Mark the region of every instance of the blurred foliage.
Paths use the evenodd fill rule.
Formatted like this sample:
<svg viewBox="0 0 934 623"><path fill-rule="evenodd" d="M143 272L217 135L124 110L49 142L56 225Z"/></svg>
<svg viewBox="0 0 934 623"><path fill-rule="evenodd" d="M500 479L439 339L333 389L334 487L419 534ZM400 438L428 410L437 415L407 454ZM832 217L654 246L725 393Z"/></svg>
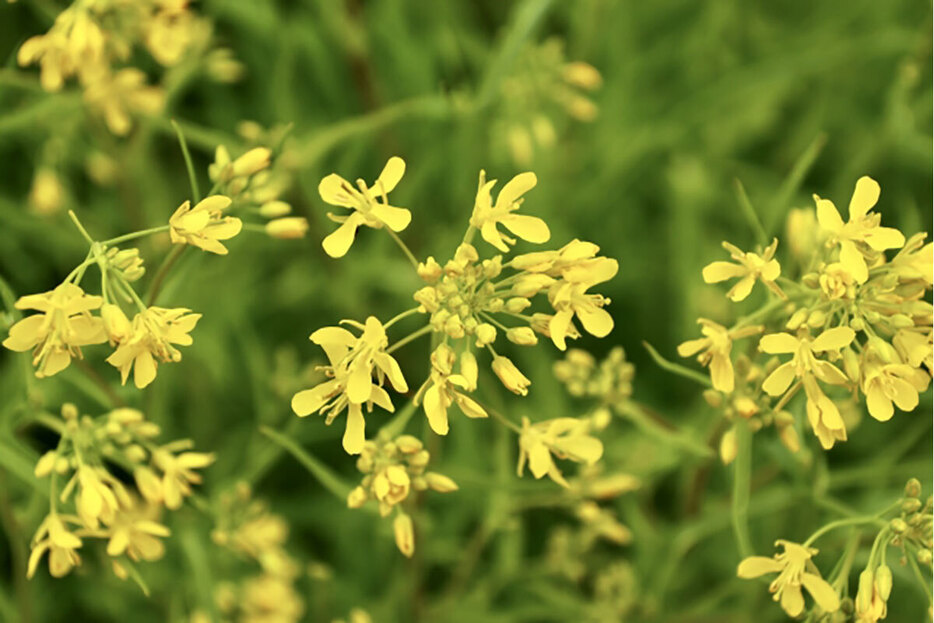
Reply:
<svg viewBox="0 0 934 623"><path fill-rule="evenodd" d="M181 365L168 366L144 393L117 387L118 394L160 424L170 438L189 437L219 458L205 473L204 497L213 498L243 478L290 526L290 552L320 571L299 580L307 621L331 620L361 606L377 621L571 621L590 613L600 590L637 605L627 620L711 622L785 620L762 586L734 578L738 555L730 532L730 470L630 429L606 446L608 468L634 474L648 484L614 504L635 538L628 546L600 545L592 556L619 566L612 579L583 585L549 575L544 556L548 533L573 519L560 509L509 513L511 494L553 490L514 477L515 445L508 431L462 422L448 438L428 444L461 491L428 501L417 556L408 562L394 548L390 527L346 507L258 428L278 429L349 483L360 476L339 446L340 428L295 418L287 405L321 357L307 334L342 318L388 317L409 306L417 281L388 237L367 232L341 262L326 257L319 242L331 229L317 182L330 171L372 179L390 154L404 156L410 172L392 197L414 212L405 239L417 256L447 257L463 235L481 167L500 181L531 168L540 181L525 203L550 224L553 240L590 239L621 264L619 275L604 287L617 328L605 341L585 337L577 344L599 355L620 344L636 367L635 395L700 444L714 444L718 423L696 388L655 365L642 341L673 358L676 344L694 335L697 315L723 319L729 303L700 280L700 267L718 256L723 238L749 249L756 242L737 200L734 180L741 180L770 237L780 232L789 207L811 205L811 192L844 200L860 175L869 174L882 184L885 223L909 231L931 231L931 7L926 1L628 2L607 0L495 2L303 1L203 0L195 8L214 23L214 35L245 67L244 79L228 84L209 81L201 71L173 70L165 115L142 119L128 138L114 138L82 108L75 86L52 95L40 91L34 70L16 68L15 53L26 37L46 31L63 2L24 0L0 7L0 102L0 274L14 296L51 289L82 259L86 246L65 214L73 208L99 239L163 223L189 194L187 173L169 117L180 121L202 179L219 143L239 149L252 143L248 119L267 129L290 124L286 164L295 181L283 198L311 223L305 239L284 241L246 232L230 242L228 258L190 253L165 296L205 315ZM88 561L66 579L24 578L23 548L42 515L42 503L32 491L31 463L52 441L43 430L19 425L25 387L20 357L0 352L0 533L0 619L13 621L29 611L34 621L183 621L198 606L211 611L213 585L233 564L213 562L210 519L192 508L176 517L166 559L142 570L153 596L93 569L107 561ZM804 450L817 469L805 470L772 438L756 444L750 519L755 550L768 554L776 537L802 539L828 519L828 510L814 502L815 490L869 513L898 496L906 479L917 475L931 492L930 394L916 412L885 425L864 417L849 441L824 455L810 438ZM589 124L552 111L554 144L532 150L528 166L517 166L503 133L510 112L507 86L530 45L561 39L567 59L590 62L603 75L602 87L587 94L600 111ZM528 399L501 405L512 414L576 415L584 408L549 379L552 361L541 349L519 361L535 383ZM101 413L99 389L74 368L38 385L45 406L75 401L85 412ZM65 187L63 208L44 216L28 208L34 173L43 166L54 168ZM920 620L924 597L908 576L898 578L888 620ZM98 185L87 173L87 157L93 150L117 164L112 182ZM399 355L403 368L427 372L427 353L408 348ZM153 237L140 245L150 255L166 252L165 240ZM415 428L423 438L428 426L417 416Z"/></svg>

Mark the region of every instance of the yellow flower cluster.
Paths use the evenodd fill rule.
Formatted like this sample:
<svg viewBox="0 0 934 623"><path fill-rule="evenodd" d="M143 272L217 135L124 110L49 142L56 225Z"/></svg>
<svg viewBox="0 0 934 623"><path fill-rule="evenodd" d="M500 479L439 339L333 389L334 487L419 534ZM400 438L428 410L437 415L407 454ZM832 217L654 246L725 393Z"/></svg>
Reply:
<svg viewBox="0 0 934 623"><path fill-rule="evenodd" d="M62 419L47 416L45 423L61 434L57 447L41 456L35 467L36 477L49 478L49 511L33 538L27 574L33 576L44 554L48 551L50 574L61 578L82 561L78 552L84 545L84 539L107 539L106 554L111 557L114 571L121 579L130 576L134 562L159 560L165 551L161 539L169 536L169 529L159 522L162 507L172 510L180 508L183 498L192 495L191 485L201 483L201 476L194 470L209 466L214 460L213 454L191 452L192 441L182 440L162 445L156 443L161 430L135 409L119 408L99 417L80 416L75 405L67 404L62 407ZM133 484L129 485L109 471L112 464L120 465L133 475Z"/></svg>
<svg viewBox="0 0 934 623"><path fill-rule="evenodd" d="M299 564L288 553L286 547L290 528L282 517L271 512L263 501L252 499L250 487L245 483L239 483L234 491L221 495L216 514L217 526L211 535L214 542L254 561L260 566L260 572L236 582L223 582L218 584L214 597L223 621L295 623L302 619L305 609L304 601L295 585L301 573Z"/></svg>
<svg viewBox="0 0 934 623"><path fill-rule="evenodd" d="M540 45L527 48L521 56L512 75L502 81L499 118L493 127L493 135L505 139L505 146L517 165L526 166L531 163L537 150L546 150L556 144L558 132L555 125L562 122L565 115L582 122L592 122L598 115L597 105L585 94L601 88L603 80L598 70L584 61L567 61L563 43L560 39L553 38Z"/></svg>
<svg viewBox="0 0 934 623"><path fill-rule="evenodd" d="M131 130L133 115L154 115L164 107L165 94L162 88L148 85L146 76L139 68L119 66L128 61L136 48L144 48L161 66L170 67L177 65L193 51L204 53L203 61L209 73L220 80L236 79L240 72L227 49L206 50L211 34L210 24L190 11L188 0L140 0L133 2L117 0L76 0L57 16L48 32L28 38L19 49L17 59L21 66L39 64L41 88L51 92L60 91L71 77L76 77L83 88L85 101L90 109L103 118L110 131L117 135L125 135Z"/></svg>
<svg viewBox="0 0 934 623"><path fill-rule="evenodd" d="M749 579L772 573L778 574L769 586L769 591L789 616L797 617L804 611L805 605L802 588L808 591L823 612L835 612L840 606L839 598L833 587L823 578L811 560L818 550L785 540L778 540L775 545L783 548L783 552L777 554L773 557L752 556L745 559L738 566L737 574L740 578Z"/></svg>
<svg viewBox="0 0 934 623"><path fill-rule="evenodd" d="M847 439L847 427L838 404L846 404L827 388L844 387L852 397L863 396L869 415L882 422L892 418L895 408L911 412L918 404L920 395L930 386L932 363L932 243L925 244L926 233L907 238L896 229L880 226L881 215L872 211L880 196L880 186L869 177L859 178L849 206L849 220L844 222L832 201L815 196L816 210L810 219L797 212L789 219L788 240L798 277L781 277L782 269L776 258L777 238L761 253L746 253L725 242L735 262L714 262L703 270L704 281L711 283L740 278L726 296L737 303L748 298L759 280L773 293L774 299L729 327L701 318L703 338L683 343L678 349L680 356L697 356L701 364L709 367L713 388L728 397L717 401L747 419L761 412L782 425L783 439L789 448L797 449L796 435L789 433L787 405L800 389L804 388L806 418L823 449ZM734 364L733 342L760 334L757 353L740 353L747 358L741 375ZM726 438L724 458L729 458L732 438ZM810 223L818 224L816 236ZM898 248L894 257L885 253Z"/></svg>
<svg viewBox="0 0 934 623"><path fill-rule="evenodd" d="M393 439L383 439L366 442L357 461L357 469L365 475L360 484L349 493L347 501L348 508L361 508L367 501L376 500L380 517L388 517L394 510L396 514L393 524L396 546L407 557L412 557L415 549L414 526L410 515L403 510L402 506L410 497L411 492L430 489L443 494L458 490L456 483L446 476L435 472L425 471L431 457L420 440L410 435L402 435Z"/></svg>

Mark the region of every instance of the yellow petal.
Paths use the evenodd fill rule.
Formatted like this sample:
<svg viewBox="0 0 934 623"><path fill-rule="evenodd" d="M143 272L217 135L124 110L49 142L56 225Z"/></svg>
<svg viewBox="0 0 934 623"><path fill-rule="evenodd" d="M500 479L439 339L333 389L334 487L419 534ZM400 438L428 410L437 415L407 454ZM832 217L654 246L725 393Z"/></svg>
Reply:
<svg viewBox="0 0 934 623"><path fill-rule="evenodd" d="M823 229L832 232L838 232L843 229L844 223L838 211L835 206L830 200L824 199L816 198L817 210L817 218L820 225Z"/></svg>
<svg viewBox="0 0 934 623"><path fill-rule="evenodd" d="M345 179L336 174L332 173L321 180L318 188L319 194L324 201L329 204L345 207L353 207L353 202L352 198L344 188L351 185Z"/></svg>
<svg viewBox="0 0 934 623"><path fill-rule="evenodd" d="M361 404L369 399L371 393L372 381L372 369L366 362L356 361L354 366L350 370L347 386L345 391L348 398L352 403Z"/></svg>
<svg viewBox="0 0 934 623"><path fill-rule="evenodd" d="M716 261L705 266L702 272L702 276L704 281L709 284L721 282L736 277L738 277L746 273L745 267L731 262L723 261Z"/></svg>
<svg viewBox="0 0 934 623"><path fill-rule="evenodd" d="M437 434L442 435L446 435L449 430L448 418L443 398L437 385L432 385L425 393L423 401L423 407L432 430Z"/></svg>
<svg viewBox="0 0 934 623"><path fill-rule="evenodd" d="M545 445L541 443L536 443L528 450L529 466L534 478L539 479L546 475L553 465L553 462L549 451Z"/></svg>
<svg viewBox="0 0 934 623"><path fill-rule="evenodd" d="M343 447L347 453L352 455L358 454L362 451L365 441L365 422L360 405L351 403L348 408L346 426L342 441Z"/></svg>
<svg viewBox="0 0 934 623"><path fill-rule="evenodd" d="M790 617L797 617L804 611L804 599L799 586L788 584L784 584L782 588L780 605Z"/></svg>
<svg viewBox="0 0 934 623"><path fill-rule="evenodd" d="M322 242L322 247L329 256L333 258L339 258L345 255L353 243L357 229L360 222L351 215L339 228L326 237Z"/></svg>
<svg viewBox="0 0 934 623"><path fill-rule="evenodd" d="M135 358L134 367L134 382L137 388L142 389L149 385L156 377L157 366L154 359L149 351L143 351Z"/></svg>
<svg viewBox="0 0 934 623"><path fill-rule="evenodd" d="M546 242L550 239L550 231L545 221L537 217L517 214L512 214L502 219L503 225L511 232L520 238L531 243L540 244Z"/></svg>
<svg viewBox="0 0 934 623"><path fill-rule="evenodd" d="M782 354L795 352L798 348L799 344L799 340L793 336L787 333L777 333L765 335L759 340L759 350L771 354Z"/></svg>
<svg viewBox="0 0 934 623"><path fill-rule="evenodd" d="M727 294L727 297L734 302L739 302L745 300L751 292L756 282L755 276L750 273L735 284Z"/></svg>
<svg viewBox="0 0 934 623"><path fill-rule="evenodd" d="M811 349L816 352L821 352L831 350L838 350L850 344L855 337L855 332L850 328L845 326L841 326L826 330L812 342Z"/></svg>
<svg viewBox="0 0 934 623"><path fill-rule="evenodd" d="M412 218L411 213L408 209L381 204L377 204L371 208L371 214L381 221L392 230L396 232L404 230L410 223Z"/></svg>
<svg viewBox="0 0 934 623"><path fill-rule="evenodd" d="M735 387L735 375L730 357L719 354L715 354L711 359L709 367L713 387L718 391L726 393L731 393Z"/></svg>
<svg viewBox="0 0 934 623"><path fill-rule="evenodd" d="M389 193L395 188L403 176L405 171L405 163L403 159L397 156L393 156L388 161L373 186L373 190L378 193Z"/></svg>
<svg viewBox="0 0 934 623"><path fill-rule="evenodd" d="M865 259L852 241L846 240L841 242L840 257L840 262L846 271L850 273L859 284L865 283L868 279L868 269L866 265Z"/></svg>
<svg viewBox="0 0 934 623"><path fill-rule="evenodd" d="M612 316L605 310L595 306L593 307L577 308L577 316L581 322L585 330L592 335L602 338L609 334L615 325Z"/></svg>
<svg viewBox="0 0 934 623"><path fill-rule="evenodd" d="M878 183L868 176L864 176L857 180L856 186L849 205L849 212L850 220L853 221L861 217L866 215L871 208L876 205L880 195L881 189Z"/></svg>
<svg viewBox="0 0 934 623"><path fill-rule="evenodd" d="M771 396L778 396L782 394L787 390L795 376L795 365L790 361L775 369L765 380L762 385L762 389Z"/></svg>
<svg viewBox="0 0 934 623"><path fill-rule="evenodd" d="M834 589L827 581L815 574L805 572L801 577L801 584L811 595L817 604L826 613L834 612L839 609L840 605L839 597Z"/></svg>
<svg viewBox="0 0 934 623"><path fill-rule="evenodd" d="M517 175L504 185L497 198L497 207L509 206L525 193L533 188L537 183L537 176L532 172L525 172Z"/></svg>
<svg viewBox="0 0 934 623"><path fill-rule="evenodd" d="M894 228L882 227L875 227L866 234L865 239L866 243L876 251L882 251L888 249L901 248L905 243L905 237L900 231Z"/></svg>
<svg viewBox="0 0 934 623"><path fill-rule="evenodd" d="M740 562L737 569L737 576L744 579L750 579L758 577L768 573L779 573L782 569L782 564L773 558L760 556L753 556L747 558Z"/></svg>
<svg viewBox="0 0 934 623"><path fill-rule="evenodd" d="M200 201L192 210L192 212L203 211L210 212L223 211L231 205L232 201L229 197L222 195L212 195Z"/></svg>
<svg viewBox="0 0 934 623"><path fill-rule="evenodd" d="M866 392L866 404L870 414L874 418L879 421L888 421L894 414L894 408L890 399L886 396L879 383L872 383L868 388Z"/></svg>

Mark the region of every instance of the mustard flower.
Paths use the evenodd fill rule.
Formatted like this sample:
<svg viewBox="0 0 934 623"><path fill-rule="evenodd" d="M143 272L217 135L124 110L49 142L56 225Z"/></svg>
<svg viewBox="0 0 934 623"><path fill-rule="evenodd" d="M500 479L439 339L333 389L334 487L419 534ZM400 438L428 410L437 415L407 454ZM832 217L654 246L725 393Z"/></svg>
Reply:
<svg viewBox="0 0 934 623"><path fill-rule="evenodd" d="M154 495L157 499L152 501L162 501L168 509L175 510L180 508L184 497L191 495L191 484L200 484L202 480L201 476L193 470L207 467L215 461L214 453L190 452L184 451L176 454L175 449L191 447L190 441L185 440L165 445L154 450L152 455L153 463L163 474L157 490L149 490L150 495Z"/></svg>
<svg viewBox="0 0 934 623"><path fill-rule="evenodd" d="M226 255L229 250L219 241L231 239L239 234L242 228L242 222L239 218L222 215L232 202L231 198L221 195L213 195L202 200L192 208L189 200L181 204L169 220L171 241L176 244L190 244L204 250L220 255Z"/></svg>
<svg viewBox="0 0 934 623"><path fill-rule="evenodd" d="M174 345L188 346L193 343L190 333L202 316L185 308L173 308L149 307L135 315L129 330L124 338L119 340L115 352L107 358L107 362L120 370L122 383L125 384L131 370L134 370L134 384L141 389L149 385L156 377L158 362L176 362L181 360L181 353ZM126 324L125 318L118 318L123 313L117 309L115 326Z"/></svg>
<svg viewBox="0 0 934 623"><path fill-rule="evenodd" d="M737 574L740 578L747 579L756 578L769 573L779 573L768 587L775 601L779 602L783 610L791 617L798 617L804 612L804 598L802 592L802 587L807 590L821 609L825 612L835 612L840 606L839 598L834 588L821 576L811 559L819 550L783 540L777 540L775 546L781 546L784 551L772 557L755 556L749 557L739 563Z"/></svg>
<svg viewBox="0 0 934 623"><path fill-rule="evenodd" d="M33 365L37 367L36 376L41 377L51 376L68 367L73 357L81 357L80 346L104 343L106 339L101 319L92 316L89 311L100 308L102 301L101 297L88 295L77 285L66 281L53 290L40 294L23 296L14 304L17 309L32 309L41 312L22 319L11 327L8 336L2 343L4 347L17 352L33 350Z"/></svg>
<svg viewBox="0 0 934 623"><path fill-rule="evenodd" d="M89 107L101 115L110 131L117 136L123 136L129 133L132 126L131 114L155 115L163 109L165 101L165 93L161 88L147 85L145 73L135 68L125 68L111 73L108 67L92 73L84 92L84 98Z"/></svg>
<svg viewBox="0 0 934 623"><path fill-rule="evenodd" d="M508 390L516 394L524 396L528 393L528 387L532 382L522 374L511 360L503 356L494 356L492 363L492 370Z"/></svg>
<svg viewBox="0 0 934 623"><path fill-rule="evenodd" d="M370 411L374 403L389 411L395 410L388 394L381 386L384 379L388 378L396 392L407 392L408 388L398 363L386 350L388 340L383 325L377 318L370 316L364 325L345 321L363 331L359 337L342 327L328 327L317 330L310 337L311 341L321 346L329 360L329 365L323 368L330 379L313 388L297 392L292 399L292 408L297 415L304 417L315 411L327 412L326 424L330 424L338 414L346 408L348 413L343 442L344 449L350 454L359 454L363 447L365 436L365 424L362 408L365 403ZM377 384L373 383L373 373L377 375Z"/></svg>
<svg viewBox="0 0 934 623"><path fill-rule="evenodd" d="M796 377L802 381L807 397L807 415L814 431L824 448L829 450L836 440L846 441L846 427L837 407L820 389L818 380L834 385L845 385L848 379L843 372L829 361L818 359L816 355L828 352L833 353L849 345L855 337L855 332L848 327L842 326L826 330L813 340L803 332L798 338L785 332L762 336L759 345L761 351L772 354L793 354L792 359L780 365L763 381L762 388L770 396L779 396L787 390Z"/></svg>
<svg viewBox="0 0 934 623"><path fill-rule="evenodd" d="M393 190L404 175L405 163L401 157L391 157L372 187L368 187L362 179L356 180L356 188L341 176L333 173L322 179L318 188L321 198L329 204L350 209L351 213L345 216L339 216L329 213L329 219L342 224L339 228L324 239L322 245L326 253L333 258L339 258L345 255L353 243L357 229L361 226L379 229L385 226L395 232L403 231L411 222L411 212L407 209L393 206L388 203L387 194Z"/></svg>
<svg viewBox="0 0 934 623"><path fill-rule="evenodd" d="M76 3L61 12L56 18L52 27L46 34L33 36L25 41L18 51L17 58L19 66L26 66L38 62L40 66L40 84L44 90L54 92L61 89L65 80L76 73L83 74L106 63L106 44L107 38L101 28L92 18L86 5Z"/></svg>
<svg viewBox="0 0 934 623"><path fill-rule="evenodd" d="M45 552L49 551L49 569L52 576L58 578L63 577L69 573L72 568L80 564L81 559L77 552L82 545L82 540L67 528L66 522L81 526L81 521L77 518L52 512L42 522L32 540L32 548L27 567L27 577L31 578L35 573L39 562Z"/></svg>
<svg viewBox="0 0 934 623"><path fill-rule="evenodd" d="M415 549L414 526L410 516L400 511L397 515L394 521L393 526L395 541L400 552L408 558L412 557Z"/></svg>
<svg viewBox="0 0 934 623"><path fill-rule="evenodd" d="M559 418L531 424L527 417L523 417L519 443L520 447L517 474L522 477L526 461L535 479L539 479L547 474L553 481L565 487L569 486L553 459L552 454L559 458L592 465L599 460L603 452L603 446L600 440L588 434L588 423L572 418Z"/></svg>
<svg viewBox="0 0 934 623"><path fill-rule="evenodd" d="M484 418L489 416L481 406L461 390L472 391L476 388L478 369L475 356L468 350L461 354L459 373L452 373L456 357L453 350L445 344L441 344L431 355L432 370L429 379L414 399L416 404L421 403L432 430L439 435L447 435L449 428L447 410L452 404L456 404L468 418Z"/></svg>
<svg viewBox="0 0 934 623"><path fill-rule="evenodd" d="M762 326L750 326L733 329L728 329L719 324L707 319L701 318L697 320L701 327L701 331L704 337L687 341L679 345L677 349L679 356L688 357L700 353L697 358L701 365L709 367L711 379L714 389L726 393L731 393L735 387L735 375L731 355L733 340L740 339L762 332Z"/></svg>
<svg viewBox="0 0 934 623"><path fill-rule="evenodd" d="M481 170L476 198L470 224L479 230L484 240L503 252L508 252L510 245L515 244L516 240L501 233L497 227L500 223L513 234L526 241L534 243L544 243L550 239L550 231L546 223L541 218L525 215L515 214L523 202L522 196L537 184L537 179L534 173L530 172L521 173L506 183L500 191L494 204L492 200L491 192L497 180L486 181L485 171Z"/></svg>
<svg viewBox="0 0 934 623"><path fill-rule="evenodd" d="M903 246L905 242L904 235L896 229L880 226L881 215L869 212L876 204L879 198L881 189L878 183L870 177L864 176L858 180L849 205L849 219L845 224L832 201L814 195L817 208L817 218L822 229L830 234L829 243L840 247L839 261L859 284L865 283L868 279L868 270L866 255Z"/></svg>
<svg viewBox="0 0 934 623"><path fill-rule="evenodd" d="M780 274L780 264L774 257L778 242L777 237L761 254L746 252L727 242L723 242L722 246L729 251L734 262L716 261L708 264L701 273L706 284L717 283L730 279L740 277L739 281L728 291L727 297L734 302L742 301L749 296L757 280L761 280L763 284L780 297L785 298L784 292L774 283Z"/></svg>
<svg viewBox="0 0 934 623"><path fill-rule="evenodd" d="M563 280L555 284L549 289L548 298L556 312L549 322L549 333L555 345L561 350L566 350L565 337L575 315L589 334L602 338L609 334L614 325L613 317L603 308L611 300L599 294L588 294L587 290L595 285L611 280L618 272L618 264L616 260L607 258L599 258L595 261L589 262L575 270L565 271Z"/></svg>
<svg viewBox="0 0 934 623"><path fill-rule="evenodd" d="M919 392L925 392L931 380L930 375L923 370L902 362L895 349L887 344L878 342L864 350L864 358L860 365L861 377L861 389L866 398L866 405L871 416L880 421L887 421L894 415L893 403L902 411L909 412L916 408L919 402Z"/></svg>
<svg viewBox="0 0 934 623"><path fill-rule="evenodd" d="M108 523L109 540L106 549L108 556L115 557L125 554L133 561L153 561L162 558L166 547L158 538L166 538L170 536L170 530L165 526L153 520L143 508L130 507L118 511Z"/></svg>
<svg viewBox="0 0 934 623"><path fill-rule="evenodd" d="M126 494L121 484L117 481L104 469L82 464L77 471L77 478L80 488L76 501L76 509L79 516L87 527L97 530L100 519L106 523L112 521L115 514L119 509L120 505L118 498L126 499Z"/></svg>

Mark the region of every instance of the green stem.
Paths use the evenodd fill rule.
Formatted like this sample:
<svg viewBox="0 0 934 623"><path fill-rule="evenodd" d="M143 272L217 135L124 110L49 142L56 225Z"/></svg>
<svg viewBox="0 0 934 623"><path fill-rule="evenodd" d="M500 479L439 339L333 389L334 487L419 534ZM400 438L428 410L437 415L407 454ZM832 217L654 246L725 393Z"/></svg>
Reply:
<svg viewBox="0 0 934 623"><path fill-rule="evenodd" d="M386 353L390 354L395 351L423 335L432 331L432 327L430 325L426 325L398 341L386 349Z"/></svg>
<svg viewBox="0 0 934 623"><path fill-rule="evenodd" d="M709 377L696 371L676 363L669 361L662 357L652 345L643 340L643 345L647 350L657 364L664 369L675 374L685 377L707 387L712 385L711 381Z"/></svg>
<svg viewBox="0 0 934 623"><path fill-rule="evenodd" d="M341 501L345 503L351 487L346 484L323 463L310 455L302 448L289 438L266 426L259 427L261 433L290 453L297 460L318 480L321 485Z"/></svg>
<svg viewBox="0 0 934 623"><path fill-rule="evenodd" d="M885 522L879 519L876 514L871 516L867 516L851 518L845 518L830 522L813 533L802 545L806 547L810 546L815 541L825 534L838 528L848 526L869 524L874 523L878 525L885 526Z"/></svg>
<svg viewBox="0 0 934 623"><path fill-rule="evenodd" d="M741 181L737 177L734 180L734 189L736 193L738 202L742 210L755 234L758 244L764 247L768 244L768 236L758 215L755 210Z"/></svg>
<svg viewBox="0 0 934 623"><path fill-rule="evenodd" d="M89 245L93 245L95 241L93 239L81 223L73 210L69 210L68 214L71 219L81 234L85 239Z"/></svg>
<svg viewBox="0 0 934 623"><path fill-rule="evenodd" d="M125 234L117 237L102 241L101 244L107 246L114 246L132 240L168 231L170 227L169 225L164 225L160 226Z"/></svg>
<svg viewBox="0 0 934 623"><path fill-rule="evenodd" d="M413 399L403 408L385 425L380 429L380 434L393 438L401 434L405 427L416 411L416 405Z"/></svg>
<svg viewBox="0 0 934 623"><path fill-rule="evenodd" d="M192 195L192 200L195 205L201 201L201 197L198 183L193 164L185 138L181 128L175 120L171 118L170 122L175 131L178 138L188 174Z"/></svg>
<svg viewBox="0 0 934 623"><path fill-rule="evenodd" d="M397 234L387 227L385 227L386 231L404 253L412 265L414 269L418 269L419 262L408 247Z"/></svg>
<svg viewBox="0 0 934 623"><path fill-rule="evenodd" d="M152 305L156 300L163 284L171 269L180 257L187 247L187 245L176 245L165 258L159 268L151 284L146 297L149 305Z"/></svg>
<svg viewBox="0 0 934 623"><path fill-rule="evenodd" d="M419 311L419 307L415 307L405 311L398 314L382 325L386 330L397 322Z"/></svg>
<svg viewBox="0 0 934 623"><path fill-rule="evenodd" d="M745 558L753 554L753 549L749 533L748 514L751 483L752 455L752 433L746 421L740 420L735 423L737 454L733 464L733 488L731 517L735 536L741 558Z"/></svg>

